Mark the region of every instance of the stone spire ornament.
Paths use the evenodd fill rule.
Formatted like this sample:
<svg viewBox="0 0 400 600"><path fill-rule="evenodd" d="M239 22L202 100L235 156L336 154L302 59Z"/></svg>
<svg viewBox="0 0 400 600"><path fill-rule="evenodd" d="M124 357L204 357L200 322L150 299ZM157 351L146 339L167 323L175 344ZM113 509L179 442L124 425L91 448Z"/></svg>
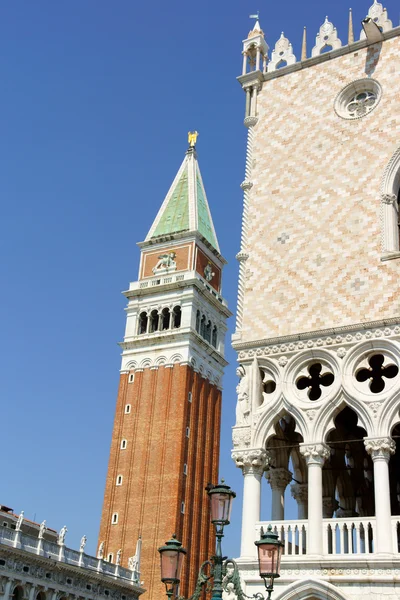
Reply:
<svg viewBox="0 0 400 600"><path fill-rule="evenodd" d="M352 10L350 7L349 12L349 17L348 36L348 43L349 45L354 42L354 32L353 23Z"/></svg>
<svg viewBox="0 0 400 600"><path fill-rule="evenodd" d="M379 29L383 32L387 31L393 28L392 21L388 17L387 11L382 4L374 0L373 4L368 11L367 18L369 18L376 24ZM360 35L360 40L365 39L366 34L363 28Z"/></svg>
<svg viewBox="0 0 400 600"><path fill-rule="evenodd" d="M341 47L342 43L338 36L336 27L328 20L328 17L326 17L325 21L320 28L319 32L316 37L316 44L312 51L312 57L320 55L326 47L331 47L333 50Z"/></svg>
<svg viewBox="0 0 400 600"><path fill-rule="evenodd" d="M268 64L268 72L270 72L280 68L281 67L290 65L296 63L296 58L293 52L292 45L282 32L280 37L276 44L271 56L271 60Z"/></svg>
<svg viewBox="0 0 400 600"><path fill-rule="evenodd" d="M304 26L303 33L302 46L301 57L301 61L303 61L307 59L307 31L306 26Z"/></svg>

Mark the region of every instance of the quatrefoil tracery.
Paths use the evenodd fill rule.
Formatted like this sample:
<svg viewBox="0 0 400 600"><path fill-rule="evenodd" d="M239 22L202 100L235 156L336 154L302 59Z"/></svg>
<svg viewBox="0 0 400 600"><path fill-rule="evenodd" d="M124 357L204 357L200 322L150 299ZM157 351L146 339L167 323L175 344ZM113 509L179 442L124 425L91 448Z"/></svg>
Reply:
<svg viewBox="0 0 400 600"><path fill-rule="evenodd" d="M307 396L312 401L316 401L321 397L324 387L328 387L334 383L334 374L324 369L321 363L314 363L308 366L308 375L300 377L295 384L299 390L304 390L308 388Z"/></svg>
<svg viewBox="0 0 400 600"><path fill-rule="evenodd" d="M356 373L356 380L361 383L365 382L369 380L369 388L372 393L381 393L385 388L386 384L385 379L392 379L397 376L399 370L398 366L393 363L383 366L385 362L385 356L381 354L375 354L368 358L368 368L364 367L359 369Z"/></svg>

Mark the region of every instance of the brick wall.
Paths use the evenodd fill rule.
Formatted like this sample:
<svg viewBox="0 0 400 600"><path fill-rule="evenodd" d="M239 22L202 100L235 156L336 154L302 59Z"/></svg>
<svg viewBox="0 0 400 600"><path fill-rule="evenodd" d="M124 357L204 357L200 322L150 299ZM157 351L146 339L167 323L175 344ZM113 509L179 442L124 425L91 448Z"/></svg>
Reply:
<svg viewBox="0 0 400 600"><path fill-rule="evenodd" d="M193 591L199 565L213 552L214 539L209 521L208 497L204 489L208 482L216 483L218 475L221 399L220 391L188 367L176 364L171 368L146 369L135 373L134 383L128 383L129 373L121 375L100 530L99 543L105 540L105 556L122 548L122 564L127 566L128 558L134 555L139 533L143 539L141 571L147 598L158 598L165 593L160 581L159 555L156 549L175 533L187 549L188 553L180 592L188 596ZM112 526L111 519L114 512L118 512L118 523ZM120 450L121 439L127 439L127 449ZM117 475L123 475L122 486L116 486ZM131 404L131 413L125 414L125 404ZM188 391L192 391L192 403L188 402ZM181 501L185 502L185 513L181 513ZM186 437L186 427L190 427L190 436ZM187 476L182 472L186 462Z"/></svg>

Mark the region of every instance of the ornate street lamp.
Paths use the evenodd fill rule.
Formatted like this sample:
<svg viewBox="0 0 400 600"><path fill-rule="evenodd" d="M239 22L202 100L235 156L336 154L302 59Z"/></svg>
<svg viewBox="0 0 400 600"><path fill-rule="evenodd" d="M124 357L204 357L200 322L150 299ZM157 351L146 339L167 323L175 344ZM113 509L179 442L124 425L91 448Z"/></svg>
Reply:
<svg viewBox="0 0 400 600"><path fill-rule="evenodd" d="M273 590L274 580L280 576L280 567L282 552L284 544L279 539L277 534L272 531L272 526L269 525L266 533L261 532L261 539L255 542L258 552L258 559L260 576L263 578L269 599Z"/></svg>
<svg viewBox="0 0 400 600"><path fill-rule="evenodd" d="M269 600L273 589L274 579L280 576L279 571L283 544L269 526L267 533L262 533L261 539L255 543L258 550L258 555L260 575L264 580L268 595L267 599L262 594L258 593L250 597L245 595L242 589L238 568L234 560L222 556L222 542L224 526L229 524L232 505L232 501L236 496L235 492L221 480L220 484L211 487L208 491L211 503L211 521L215 527L217 540L215 554L201 565L194 593L189 600L199 600L204 590L212 593L212 600L220 600L224 590L234 591L238 599L254 598L258 600ZM166 587L166 594L170 600L177 595L183 559L186 551L174 535L166 544L158 549L161 559L161 579ZM185 600L181 595L177 600Z"/></svg>
<svg viewBox="0 0 400 600"><path fill-rule="evenodd" d="M164 546L161 547L157 550L160 552L161 562L161 579L166 587L166 595L170 598L174 595L175 587L179 585L182 565L184 556L186 555L186 551L177 539L175 533L170 540L166 542Z"/></svg>

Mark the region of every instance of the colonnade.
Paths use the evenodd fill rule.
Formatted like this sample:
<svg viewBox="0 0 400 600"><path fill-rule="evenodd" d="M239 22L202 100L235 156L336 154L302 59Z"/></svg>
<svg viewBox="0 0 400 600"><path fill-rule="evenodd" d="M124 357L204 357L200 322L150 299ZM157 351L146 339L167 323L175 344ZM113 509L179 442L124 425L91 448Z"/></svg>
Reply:
<svg viewBox="0 0 400 600"><path fill-rule="evenodd" d="M307 519L308 514L307 555L319 556L323 555L323 523L324 513L333 513L332 499L323 498L322 472L325 461L329 458L331 450L323 441L310 444L300 443L299 448L307 466L308 484L295 483L292 487L292 495L297 500L299 510L298 519ZM364 445L373 462L374 480L376 535L374 549L374 554L393 554L389 472L389 459L395 451L395 442L388 436L378 438L364 438ZM268 457L265 449L253 449L251 450L235 450L232 455L238 467L242 469L244 479L241 548L241 557L254 557L255 549L256 524L261 518L261 479L268 466ZM271 521L282 521L284 517L284 495L286 487L292 478L290 473L286 468L268 469L266 476L272 489ZM330 506L326 506L329 499Z"/></svg>

